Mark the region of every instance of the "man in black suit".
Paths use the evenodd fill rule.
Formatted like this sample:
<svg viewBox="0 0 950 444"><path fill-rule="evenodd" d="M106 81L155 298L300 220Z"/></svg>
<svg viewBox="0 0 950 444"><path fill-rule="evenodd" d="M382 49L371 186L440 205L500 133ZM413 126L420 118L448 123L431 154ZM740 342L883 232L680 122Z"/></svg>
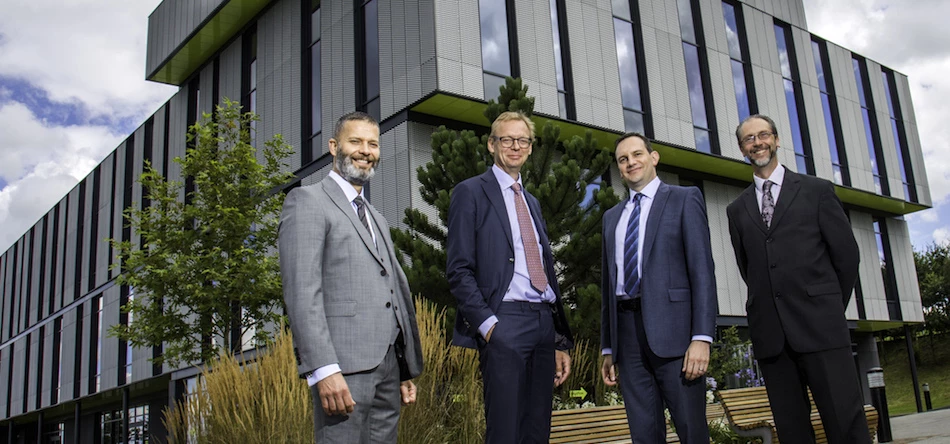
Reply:
<svg viewBox="0 0 950 444"><path fill-rule="evenodd" d="M776 156L780 140L775 124L768 116L752 115L738 126L736 133L740 149L753 166L754 181L727 209L731 238L740 272L748 287L747 315L754 352L762 370L780 441L790 443L815 443L815 438L809 419L810 409L807 388L811 390L830 443L871 443L863 409L863 399L850 347L851 341L844 313L850 299L858 273L859 253L849 221L831 183L811 176L796 174L780 165Z"/></svg>

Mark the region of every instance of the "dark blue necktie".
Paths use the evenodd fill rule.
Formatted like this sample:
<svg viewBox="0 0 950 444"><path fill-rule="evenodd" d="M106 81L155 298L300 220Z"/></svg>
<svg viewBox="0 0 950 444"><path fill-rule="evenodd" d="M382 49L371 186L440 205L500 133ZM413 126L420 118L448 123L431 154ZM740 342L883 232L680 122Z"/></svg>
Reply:
<svg viewBox="0 0 950 444"><path fill-rule="evenodd" d="M634 205L629 218L624 244L624 290L627 296L632 298L639 292L640 284L640 276L638 268L638 244L640 212L640 201L643 195L637 192L632 198Z"/></svg>

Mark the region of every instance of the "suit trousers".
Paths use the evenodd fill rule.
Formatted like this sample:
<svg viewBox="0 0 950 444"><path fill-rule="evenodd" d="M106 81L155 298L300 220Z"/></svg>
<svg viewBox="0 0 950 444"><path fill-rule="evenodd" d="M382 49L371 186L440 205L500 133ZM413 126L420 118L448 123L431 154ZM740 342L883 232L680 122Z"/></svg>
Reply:
<svg viewBox="0 0 950 444"><path fill-rule="evenodd" d="M353 412L347 415L338 415L328 416L323 410L317 386L311 387L314 408L315 424L315 438L317 443L359 443L363 444L386 443L396 443L398 422L401 407L400 382L399 370L394 346L390 345L389 349L380 365L369 371L343 375L356 404Z"/></svg>
<svg viewBox="0 0 950 444"><path fill-rule="evenodd" d="M844 347L809 353L799 353L792 351L787 342L778 356L757 360L763 372L780 442L792 443L816 443L810 419L811 406L806 388L810 388L830 444L870 444L871 440L863 408L863 397L850 347Z"/></svg>
<svg viewBox="0 0 950 444"><path fill-rule="evenodd" d="M515 302L503 302L496 314L498 321L494 328L489 342L479 341L479 355L484 391L486 424L486 443L548 443L550 433L555 362L555 352L553 312L550 305L541 303Z"/></svg>
<svg viewBox="0 0 950 444"><path fill-rule="evenodd" d="M621 393L623 397L632 441L636 444L666 443L666 429L664 403L669 410L680 441L685 444L709 443L709 435L705 412L705 378L701 377L691 381L686 380L682 373L683 357L673 358L660 358L649 348L642 320L642 311L618 311L618 350L614 351L614 362L618 369Z"/></svg>

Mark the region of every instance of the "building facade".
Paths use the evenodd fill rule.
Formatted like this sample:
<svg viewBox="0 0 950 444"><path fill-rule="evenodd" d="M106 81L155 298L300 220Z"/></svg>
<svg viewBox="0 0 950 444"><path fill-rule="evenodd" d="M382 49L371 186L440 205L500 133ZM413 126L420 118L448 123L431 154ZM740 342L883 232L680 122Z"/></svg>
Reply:
<svg viewBox="0 0 950 444"><path fill-rule="evenodd" d="M382 163L369 191L371 200L393 226L402 227L403 209L412 206L436 215L421 199L414 170L431 160L429 136L438 125L488 132L482 111L506 76L521 77L536 100L536 121L555 121L567 136L591 130L602 146L611 146L619 133L634 130L648 135L661 155L660 175L665 182L699 186L705 196L717 269L720 326L744 325L746 290L736 267L724 209L751 180L751 170L739 152L733 131L741 119L756 112L774 117L781 137L780 162L794 171L832 180L846 208L861 252L860 281L847 311L860 373L879 364L873 332L924 320L905 215L932 206L907 76L808 32L801 1L759 0L164 0L149 17L146 78L181 88L0 257L0 440L15 443L80 443L153 442L165 436L160 411L195 385L195 370L151 364L162 350L133 348L108 334L109 327L130 321L119 309L134 293L116 284L115 255L106 239L138 240L123 224L122 210L143 205L142 187L136 181L146 160L172 180L182 179L173 158L184 155L186 127L227 97L260 114L257 141L279 134L296 149L288 162L298 179L291 187L321 181L331 166L326 144L337 116L356 109L368 111L382 122ZM604 182L623 190L615 167Z"/></svg>

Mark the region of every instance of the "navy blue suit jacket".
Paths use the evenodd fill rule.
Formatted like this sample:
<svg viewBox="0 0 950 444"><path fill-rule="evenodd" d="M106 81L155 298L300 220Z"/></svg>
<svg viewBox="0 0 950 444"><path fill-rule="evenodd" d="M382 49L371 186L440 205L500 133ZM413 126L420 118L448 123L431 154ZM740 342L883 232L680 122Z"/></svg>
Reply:
<svg viewBox="0 0 950 444"><path fill-rule="evenodd" d="M659 357L671 358L684 356L694 334L714 337L718 307L708 224L703 196L698 188L674 186L661 183L654 198L646 226L641 264L642 315L647 341L652 351ZM618 268L615 261L616 230L625 202L605 212L603 225L602 302L602 347L617 350L617 305L616 288Z"/></svg>
<svg viewBox="0 0 950 444"><path fill-rule="evenodd" d="M453 344L473 349L481 336L477 329L484 321L497 312L514 274L514 256L513 237L501 188L490 167L485 173L463 181L453 189L448 214L447 259L446 272L451 291L458 303ZM548 281L555 293L554 316L556 332L556 348L564 351L574 345L561 301L561 295L553 265L554 261L539 203L530 193L524 192L526 200L539 235L539 241L543 247L543 260Z"/></svg>

